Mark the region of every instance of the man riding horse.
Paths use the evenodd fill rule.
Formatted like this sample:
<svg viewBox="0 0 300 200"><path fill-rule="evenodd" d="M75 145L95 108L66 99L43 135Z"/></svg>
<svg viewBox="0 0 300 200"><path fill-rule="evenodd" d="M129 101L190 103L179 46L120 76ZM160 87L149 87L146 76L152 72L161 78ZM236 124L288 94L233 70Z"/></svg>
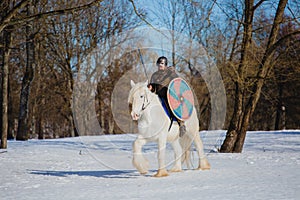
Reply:
<svg viewBox="0 0 300 200"><path fill-rule="evenodd" d="M186 128L183 120L177 118L171 111L170 106L168 102L167 95L168 87L170 83L173 79L178 77L177 73L175 71L174 67L170 66L169 68L168 65L168 61L166 57L162 56L160 57L159 57L156 63L158 70L154 73L152 74L148 88L153 92L157 94L163 102L163 105L165 105L168 111L171 120L175 119L178 123L180 127L179 129L180 133L180 137L181 137L185 134L186 130Z"/></svg>

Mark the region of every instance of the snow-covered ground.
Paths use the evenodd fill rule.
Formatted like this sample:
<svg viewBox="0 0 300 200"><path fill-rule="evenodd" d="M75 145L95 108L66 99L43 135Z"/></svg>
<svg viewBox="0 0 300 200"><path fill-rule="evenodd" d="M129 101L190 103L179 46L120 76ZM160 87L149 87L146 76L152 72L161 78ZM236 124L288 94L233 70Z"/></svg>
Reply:
<svg viewBox="0 0 300 200"><path fill-rule="evenodd" d="M136 136L132 134L83 137L49 140L9 141L7 150L0 150L0 199L27 200L40 199L66 200L119 199L195 199L209 200L256 199L280 199L285 200L300 199L300 129L292 131L266 132L248 132L243 152L239 154L220 154L214 152L215 147L220 145L224 138L225 131L205 131L200 133L204 143L206 153L212 168L208 171L185 170L179 173L171 173L168 177L160 178L155 178L151 176L155 171L157 164L156 155L158 146L154 143L146 144L144 151L151 164L150 174L141 176L131 164L132 154L132 143ZM172 163L173 153L168 145L168 164ZM197 156L194 150L192 154L193 166L197 166Z"/></svg>

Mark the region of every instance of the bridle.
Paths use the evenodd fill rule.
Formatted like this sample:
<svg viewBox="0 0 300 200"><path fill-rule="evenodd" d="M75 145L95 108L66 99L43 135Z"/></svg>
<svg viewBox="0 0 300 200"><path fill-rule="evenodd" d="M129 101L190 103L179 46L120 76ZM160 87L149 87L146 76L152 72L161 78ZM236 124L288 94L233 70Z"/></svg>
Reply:
<svg viewBox="0 0 300 200"><path fill-rule="evenodd" d="M143 111L148 107L151 102L152 101L149 101L148 97L147 92L146 92L143 98L142 111ZM142 88L143 87L145 86L141 86L137 88L132 92L132 96L134 96L134 95L138 89Z"/></svg>
<svg viewBox="0 0 300 200"><path fill-rule="evenodd" d="M142 107L142 111L146 109L150 103L150 101L148 99L147 93L146 95L145 93L144 100ZM147 103L144 102L147 101Z"/></svg>

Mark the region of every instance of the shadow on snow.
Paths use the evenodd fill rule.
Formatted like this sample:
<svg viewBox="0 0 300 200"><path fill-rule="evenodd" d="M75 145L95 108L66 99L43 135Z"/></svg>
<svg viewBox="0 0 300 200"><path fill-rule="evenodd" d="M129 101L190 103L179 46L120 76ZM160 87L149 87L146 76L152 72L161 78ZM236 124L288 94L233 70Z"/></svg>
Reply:
<svg viewBox="0 0 300 200"><path fill-rule="evenodd" d="M93 171L59 171L41 170L29 170L29 172L30 174L47 176L64 177L71 176L84 176L88 177L107 178L135 178L140 177L140 174L135 170L113 170Z"/></svg>

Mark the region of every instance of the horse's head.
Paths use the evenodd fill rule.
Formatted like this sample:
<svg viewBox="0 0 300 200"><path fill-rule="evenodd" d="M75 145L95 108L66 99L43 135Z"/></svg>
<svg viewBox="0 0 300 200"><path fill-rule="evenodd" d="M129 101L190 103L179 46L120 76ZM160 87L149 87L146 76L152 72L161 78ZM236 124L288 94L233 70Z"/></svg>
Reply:
<svg viewBox="0 0 300 200"><path fill-rule="evenodd" d="M132 105L132 107L131 116L133 120L137 120L141 117L144 110L149 103L149 99L148 98L150 90L147 88L148 81L147 81L143 83L133 83L135 82L131 80L131 89L129 93L128 102L128 103Z"/></svg>

